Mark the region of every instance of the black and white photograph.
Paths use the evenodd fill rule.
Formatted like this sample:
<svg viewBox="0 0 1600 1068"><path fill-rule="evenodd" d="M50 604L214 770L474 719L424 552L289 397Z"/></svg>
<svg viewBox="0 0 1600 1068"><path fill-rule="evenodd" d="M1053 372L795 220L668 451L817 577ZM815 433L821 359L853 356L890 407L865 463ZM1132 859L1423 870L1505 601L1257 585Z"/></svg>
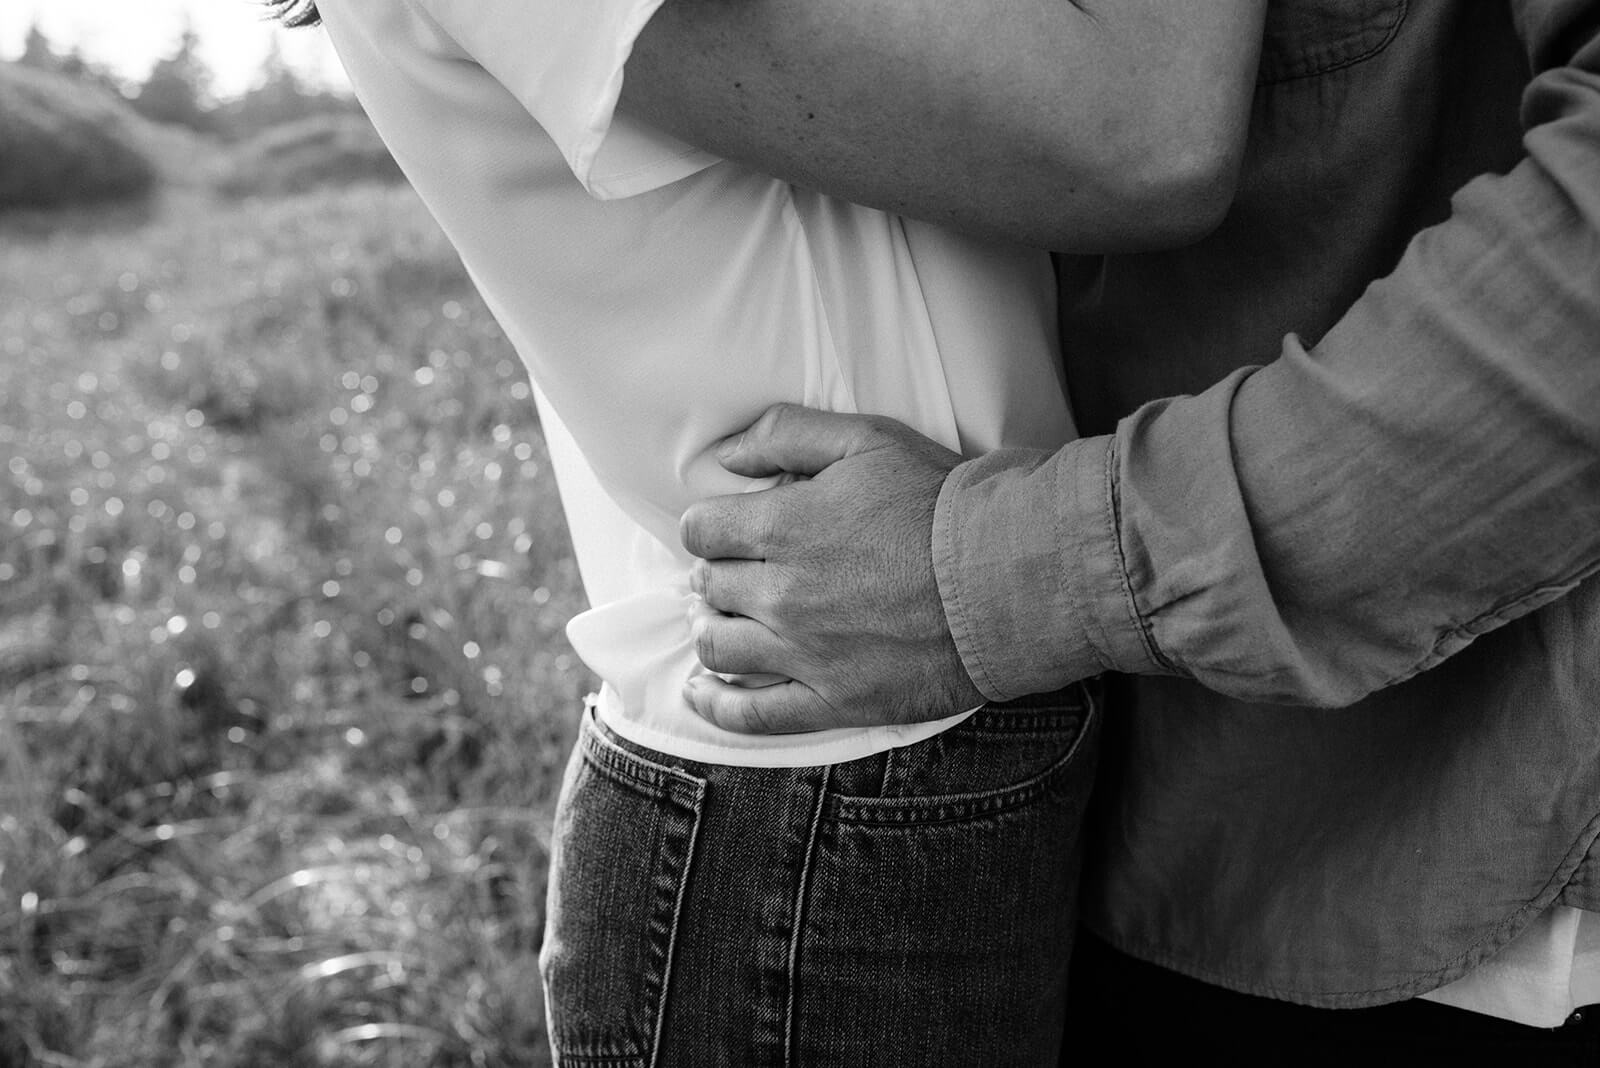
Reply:
<svg viewBox="0 0 1600 1068"><path fill-rule="evenodd" d="M1161 1065L1590 1068L1600 1065L1600 0L0 0L0 1068L1130 1068Z"/></svg>

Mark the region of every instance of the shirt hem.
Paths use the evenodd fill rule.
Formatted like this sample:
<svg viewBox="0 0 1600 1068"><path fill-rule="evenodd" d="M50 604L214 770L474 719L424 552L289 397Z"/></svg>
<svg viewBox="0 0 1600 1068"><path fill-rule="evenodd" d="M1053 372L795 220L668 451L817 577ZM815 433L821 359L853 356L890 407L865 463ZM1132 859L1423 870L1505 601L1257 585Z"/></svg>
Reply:
<svg viewBox="0 0 1600 1068"><path fill-rule="evenodd" d="M674 757L704 764L743 767L790 768L841 764L921 742L959 725L978 711L981 705L943 719L914 724L862 728L823 741L765 746L722 745L663 732L624 717L604 691L594 703L597 715L608 728L631 743ZM796 735L771 736L792 739Z"/></svg>

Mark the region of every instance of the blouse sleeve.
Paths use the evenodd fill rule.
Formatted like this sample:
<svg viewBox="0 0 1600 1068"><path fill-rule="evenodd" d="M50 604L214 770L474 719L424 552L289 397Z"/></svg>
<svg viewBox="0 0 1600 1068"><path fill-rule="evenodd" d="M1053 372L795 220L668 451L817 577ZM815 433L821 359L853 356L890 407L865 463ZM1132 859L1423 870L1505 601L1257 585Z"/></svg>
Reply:
<svg viewBox="0 0 1600 1068"><path fill-rule="evenodd" d="M417 0L422 11L468 55L517 98L557 145L569 167L591 196L604 200L631 196L672 183L718 162L717 158L616 111L626 63L638 35L663 0Z"/></svg>

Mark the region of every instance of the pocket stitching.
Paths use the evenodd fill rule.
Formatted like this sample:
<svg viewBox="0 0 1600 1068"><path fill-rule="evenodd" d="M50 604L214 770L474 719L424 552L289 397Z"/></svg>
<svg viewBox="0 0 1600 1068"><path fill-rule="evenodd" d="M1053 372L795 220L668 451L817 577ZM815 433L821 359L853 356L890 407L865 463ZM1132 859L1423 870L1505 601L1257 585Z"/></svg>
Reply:
<svg viewBox="0 0 1600 1068"><path fill-rule="evenodd" d="M585 764L607 782L651 805L665 806L660 818L687 822L680 854L666 848L657 852L651 871L650 905L645 916L645 963L660 970L653 1015L639 1054L590 1048L572 1052L558 1050L553 1020L550 1040L558 1064L582 1065L591 1068L652 1068L659 1060L682 915L695 858L707 783L685 772L656 763L627 750L605 737L597 723L585 723L577 742ZM541 960L541 978L548 982Z"/></svg>
<svg viewBox="0 0 1600 1068"><path fill-rule="evenodd" d="M1019 735L1063 733L1070 729L1081 729L1082 722L1088 715L1082 706L1035 710L1029 709L1013 710L983 706L966 723L953 728L993 734Z"/></svg>
<svg viewBox="0 0 1600 1068"><path fill-rule="evenodd" d="M660 1058L660 1048L666 1024L666 1014L673 975L677 939L696 849L701 821L704 786L702 782L697 790L690 821L688 839L685 843L663 958L661 987L656 1008L655 1023L650 1056L650 1067L655 1068Z"/></svg>
<svg viewBox="0 0 1600 1068"><path fill-rule="evenodd" d="M1022 782L988 791L927 797L865 798L830 796L826 819L840 823L895 825L917 824L922 825L955 823L998 815L1016 808L1050 792L1073 763L1098 725L1092 707L1072 744L1056 761Z"/></svg>
<svg viewBox="0 0 1600 1068"><path fill-rule="evenodd" d="M1306 70L1298 69L1298 63L1287 63L1283 65L1287 72L1270 76L1264 75L1257 79L1257 86L1278 85L1328 74L1354 66L1373 58L1388 48L1395 38L1409 11L1409 0L1396 0L1393 20L1386 28L1382 38L1369 49L1344 58L1319 64L1314 60ZM1305 57L1303 52L1298 59L1303 62Z"/></svg>
<svg viewBox="0 0 1600 1068"><path fill-rule="evenodd" d="M697 803L705 789L706 781L680 769L657 763L621 747L604 736L597 721L579 736L584 756L597 771L623 786L645 791L652 797L664 795L681 804Z"/></svg>

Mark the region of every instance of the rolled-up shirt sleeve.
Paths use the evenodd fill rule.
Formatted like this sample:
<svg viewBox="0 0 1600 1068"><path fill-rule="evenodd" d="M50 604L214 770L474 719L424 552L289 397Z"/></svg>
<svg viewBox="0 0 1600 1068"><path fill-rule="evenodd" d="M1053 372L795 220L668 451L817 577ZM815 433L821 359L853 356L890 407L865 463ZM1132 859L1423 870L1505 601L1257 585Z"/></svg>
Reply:
<svg viewBox="0 0 1600 1068"><path fill-rule="evenodd" d="M1202 394L1153 402L1121 421L1114 435L1078 441L1053 454L999 453L963 464L947 480L935 514L934 563L950 627L972 679L991 700L1048 690L1101 670L1179 674L1243 700L1338 706L1423 671L1486 633L1566 593L1600 568L1600 36L1591 2L1514 4L1536 72L1523 100L1526 158L1509 174L1477 178L1456 196L1449 220L1416 236L1393 274L1375 283L1313 349L1288 336L1276 362L1239 371Z"/></svg>
<svg viewBox="0 0 1600 1068"><path fill-rule="evenodd" d="M1058 453L1009 449L963 463L946 478L935 513L933 559L953 638L974 683L987 699L1004 700L1050 689L1051 679L1076 680L1113 668L1128 671L1161 670L1135 607L1118 548L1113 492L1116 450L1113 437L1081 439Z"/></svg>

